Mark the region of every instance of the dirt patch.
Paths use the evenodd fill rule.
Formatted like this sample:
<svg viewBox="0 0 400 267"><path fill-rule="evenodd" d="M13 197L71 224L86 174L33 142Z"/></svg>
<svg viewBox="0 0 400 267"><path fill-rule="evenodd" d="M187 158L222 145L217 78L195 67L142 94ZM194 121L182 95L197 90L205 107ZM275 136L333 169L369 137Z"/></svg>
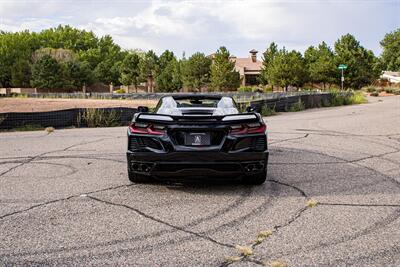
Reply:
<svg viewBox="0 0 400 267"><path fill-rule="evenodd" d="M158 100L143 100L145 99L137 100L110 100L88 99L47 99L25 98L0 98L0 113L7 112L33 112L50 111L67 109L76 108L97 108L120 107L124 107L135 108L139 106L144 106L153 107L157 104Z"/></svg>

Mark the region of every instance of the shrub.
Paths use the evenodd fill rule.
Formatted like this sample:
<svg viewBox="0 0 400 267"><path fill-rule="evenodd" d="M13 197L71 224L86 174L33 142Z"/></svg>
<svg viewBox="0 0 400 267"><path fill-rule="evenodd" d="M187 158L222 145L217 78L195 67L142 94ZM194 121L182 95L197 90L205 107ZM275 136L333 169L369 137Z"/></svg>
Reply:
<svg viewBox="0 0 400 267"><path fill-rule="evenodd" d="M119 125L120 117L115 110L108 111L103 109L102 109L89 108L84 111L83 116L83 121L86 122L87 126L90 127L108 127L117 126Z"/></svg>
<svg viewBox="0 0 400 267"><path fill-rule="evenodd" d="M269 116L276 115L275 107L271 108L266 105L264 105L263 107L262 105L261 114L263 116Z"/></svg>
<svg viewBox="0 0 400 267"><path fill-rule="evenodd" d="M361 104L366 103L368 102L365 96L362 91L355 91L349 98L349 104Z"/></svg>
<svg viewBox="0 0 400 267"><path fill-rule="evenodd" d="M345 99L344 94L345 93L338 90L332 90L330 91L331 95L331 100L330 102L331 106L339 106L344 105Z"/></svg>
<svg viewBox="0 0 400 267"><path fill-rule="evenodd" d="M374 87L368 87L364 90L366 90L366 92L371 93L375 91L377 89Z"/></svg>
<svg viewBox="0 0 400 267"><path fill-rule="evenodd" d="M344 105L359 104L366 103L367 101L362 91L343 91L333 90L329 93L331 93L331 106L339 106Z"/></svg>
<svg viewBox="0 0 400 267"><path fill-rule="evenodd" d="M295 103L291 106L290 105L289 112L296 112L301 111L305 109L305 105L304 104L301 100L300 98L299 101Z"/></svg>
<svg viewBox="0 0 400 267"><path fill-rule="evenodd" d="M124 89L120 88L121 89L116 90L115 93L120 94L125 94L126 93Z"/></svg>
<svg viewBox="0 0 400 267"><path fill-rule="evenodd" d="M240 92L253 92L253 88L250 86L240 86L237 91Z"/></svg>

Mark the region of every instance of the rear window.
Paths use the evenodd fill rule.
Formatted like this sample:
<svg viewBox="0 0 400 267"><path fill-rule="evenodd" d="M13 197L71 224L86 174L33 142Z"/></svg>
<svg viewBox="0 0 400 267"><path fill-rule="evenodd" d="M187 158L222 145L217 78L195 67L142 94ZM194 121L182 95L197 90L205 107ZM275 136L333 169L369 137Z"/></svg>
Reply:
<svg viewBox="0 0 400 267"><path fill-rule="evenodd" d="M179 99L177 100L175 99L178 108L193 107L195 107L216 108L218 103L221 100L219 99Z"/></svg>

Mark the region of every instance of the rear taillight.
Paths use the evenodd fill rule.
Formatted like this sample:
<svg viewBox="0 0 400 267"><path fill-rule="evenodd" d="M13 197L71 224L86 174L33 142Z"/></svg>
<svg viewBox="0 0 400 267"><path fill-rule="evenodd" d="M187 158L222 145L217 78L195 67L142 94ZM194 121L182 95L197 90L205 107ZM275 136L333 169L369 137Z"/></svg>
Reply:
<svg viewBox="0 0 400 267"><path fill-rule="evenodd" d="M145 134L156 135L164 135L165 133L165 126L142 123L135 122L130 125L129 128L132 134L133 133Z"/></svg>
<svg viewBox="0 0 400 267"><path fill-rule="evenodd" d="M257 123L253 123L251 124L237 125L231 126L230 133L236 135L254 134L257 133L265 133L266 129L266 125L265 124Z"/></svg>

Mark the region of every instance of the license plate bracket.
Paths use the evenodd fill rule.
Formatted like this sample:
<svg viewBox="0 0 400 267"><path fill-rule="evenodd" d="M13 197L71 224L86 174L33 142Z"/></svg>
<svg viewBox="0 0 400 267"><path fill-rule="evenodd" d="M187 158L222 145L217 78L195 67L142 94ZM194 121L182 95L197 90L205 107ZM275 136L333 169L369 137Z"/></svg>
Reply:
<svg viewBox="0 0 400 267"><path fill-rule="evenodd" d="M209 146L210 144L210 134L208 133L186 133L185 136L185 145L190 146Z"/></svg>

